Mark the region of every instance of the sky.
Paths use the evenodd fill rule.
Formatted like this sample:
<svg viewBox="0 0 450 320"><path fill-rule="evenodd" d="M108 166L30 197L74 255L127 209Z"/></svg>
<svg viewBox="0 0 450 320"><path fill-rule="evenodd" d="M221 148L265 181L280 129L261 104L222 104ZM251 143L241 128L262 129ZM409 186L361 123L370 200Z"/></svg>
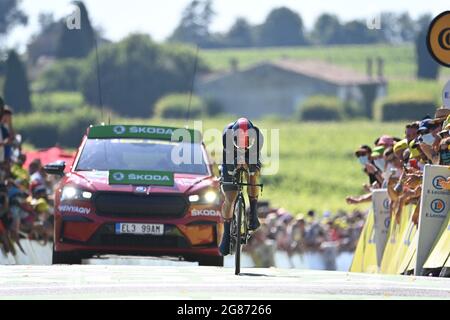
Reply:
<svg viewBox="0 0 450 320"><path fill-rule="evenodd" d="M323 12L334 13L343 21L359 18L373 18L381 11L388 11L401 12L408 11L414 19L424 13L430 13L434 15L449 9L445 1L439 0L341 0L214 0L214 8L217 14L212 25L212 31L225 31L231 26L237 17L244 17L252 24L262 23L270 10L276 7L286 6L300 13L307 28L311 28L316 18ZM161 41L169 36L178 23L183 9L192 0L126 0L127 10L122 9L124 0L83 0L89 11L92 23L104 29L106 38L115 41L120 40L132 32L141 32L150 34L156 41ZM44 12L53 13L56 18L67 16L73 11L72 0L22 0L21 7L29 16L29 24L25 27L16 27L8 36L7 45L23 51L31 36L38 31L38 14Z"/></svg>

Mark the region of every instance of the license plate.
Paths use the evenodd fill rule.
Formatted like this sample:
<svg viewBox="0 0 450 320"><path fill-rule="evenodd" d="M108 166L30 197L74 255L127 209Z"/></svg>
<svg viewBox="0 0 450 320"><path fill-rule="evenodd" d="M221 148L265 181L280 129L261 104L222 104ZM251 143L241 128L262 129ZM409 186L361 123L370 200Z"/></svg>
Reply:
<svg viewBox="0 0 450 320"><path fill-rule="evenodd" d="M117 235L118 234L128 234L151 235L163 235L164 233L164 225L162 224L150 224L128 223L116 223L115 230Z"/></svg>

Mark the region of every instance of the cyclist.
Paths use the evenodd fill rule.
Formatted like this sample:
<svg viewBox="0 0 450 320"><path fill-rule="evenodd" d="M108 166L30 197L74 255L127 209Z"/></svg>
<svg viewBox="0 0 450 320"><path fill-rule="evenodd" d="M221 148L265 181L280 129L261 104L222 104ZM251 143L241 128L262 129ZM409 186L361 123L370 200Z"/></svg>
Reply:
<svg viewBox="0 0 450 320"><path fill-rule="evenodd" d="M223 132L223 162L220 169L222 182L232 182L237 169L242 168L248 169L249 175L245 177L250 184L257 184L258 179L261 167L260 154L263 144L263 137L258 128L249 120L245 118L241 118L236 121L226 126ZM222 216L224 220L224 234L219 249L223 256L230 254L230 225L233 218L234 204L238 194L238 187L231 185L222 185L222 189L225 199L222 209ZM259 192L259 187L253 186L248 186L247 191L250 201L250 213L249 230L255 231L260 225L257 214L257 204Z"/></svg>

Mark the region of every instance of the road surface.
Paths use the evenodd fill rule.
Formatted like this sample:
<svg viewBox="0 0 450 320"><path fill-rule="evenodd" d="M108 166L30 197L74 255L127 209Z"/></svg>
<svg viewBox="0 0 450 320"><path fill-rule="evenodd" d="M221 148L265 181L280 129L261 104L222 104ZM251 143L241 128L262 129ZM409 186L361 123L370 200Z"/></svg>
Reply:
<svg viewBox="0 0 450 320"><path fill-rule="evenodd" d="M243 275L235 276L232 268L201 267L191 264L158 266L130 265L97 265L72 266L67 265L47 266L0 266L0 299L274 299L446 299L450 299L450 279L440 278L355 274L340 272L287 269L243 269Z"/></svg>

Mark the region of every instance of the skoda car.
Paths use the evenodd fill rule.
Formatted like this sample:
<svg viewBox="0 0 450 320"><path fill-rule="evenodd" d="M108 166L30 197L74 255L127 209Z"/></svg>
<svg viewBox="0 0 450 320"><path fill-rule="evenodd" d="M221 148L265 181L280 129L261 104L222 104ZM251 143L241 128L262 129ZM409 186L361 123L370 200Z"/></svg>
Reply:
<svg viewBox="0 0 450 320"><path fill-rule="evenodd" d="M168 256L182 257L188 261L198 261L200 265L223 266L223 260L217 247L223 231L220 209L223 200L219 192L219 181L215 176L199 132L168 127L108 125L89 127L68 174L64 174L65 162L54 163L44 167L49 174L61 174L62 178L55 194L55 237L53 253L53 264L79 264L83 259L102 254Z"/></svg>

